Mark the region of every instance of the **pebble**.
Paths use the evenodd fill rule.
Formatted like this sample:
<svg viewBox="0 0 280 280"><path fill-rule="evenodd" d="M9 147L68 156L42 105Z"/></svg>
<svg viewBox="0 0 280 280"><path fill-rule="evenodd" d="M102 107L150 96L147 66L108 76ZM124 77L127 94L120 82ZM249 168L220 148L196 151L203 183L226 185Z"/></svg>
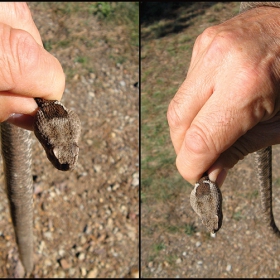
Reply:
<svg viewBox="0 0 280 280"><path fill-rule="evenodd" d="M96 278L98 274L98 269L96 268L92 269L94 270L89 271L88 275L87 273L87 278Z"/></svg>
<svg viewBox="0 0 280 280"><path fill-rule="evenodd" d="M128 212L127 206L123 205L122 204L120 208L122 209L120 209L123 215L126 216L127 216Z"/></svg>
<svg viewBox="0 0 280 280"><path fill-rule="evenodd" d="M83 235L80 237L80 241L81 245L85 244L87 241L86 237Z"/></svg>
<svg viewBox="0 0 280 280"><path fill-rule="evenodd" d="M61 267L65 270L70 268L71 266L65 259L61 259L60 262Z"/></svg>
<svg viewBox="0 0 280 280"><path fill-rule="evenodd" d="M44 266L48 267L46 266L52 266L52 263L50 259L45 259L44 262Z"/></svg>
<svg viewBox="0 0 280 280"><path fill-rule="evenodd" d="M135 187L139 185L139 174L138 173L134 173L133 175L132 186Z"/></svg>
<svg viewBox="0 0 280 280"><path fill-rule="evenodd" d="M76 269L74 268L70 268L69 271L69 276L72 276L76 273Z"/></svg>
<svg viewBox="0 0 280 280"><path fill-rule="evenodd" d="M107 222L107 228L111 231L113 228L113 219L111 218L109 218Z"/></svg>
<svg viewBox="0 0 280 280"><path fill-rule="evenodd" d="M227 273L228 272L231 271L232 266L229 264L228 264L226 268Z"/></svg>
<svg viewBox="0 0 280 280"><path fill-rule="evenodd" d="M52 232L48 231L46 232L43 233L43 234L46 239L51 240L52 238Z"/></svg>
<svg viewBox="0 0 280 280"><path fill-rule="evenodd" d="M201 246L201 242L197 241L196 243L196 247L200 247Z"/></svg>
<svg viewBox="0 0 280 280"><path fill-rule="evenodd" d="M114 190L114 191L118 189L120 186L120 185L121 184L117 183L115 184L114 185L112 189Z"/></svg>
<svg viewBox="0 0 280 280"><path fill-rule="evenodd" d="M203 261L199 260L198 262L197 260L197 265L202 265L203 263Z"/></svg>
<svg viewBox="0 0 280 280"><path fill-rule="evenodd" d="M180 259L179 257L176 261L176 264L180 264L182 261L181 257Z"/></svg>
<svg viewBox="0 0 280 280"><path fill-rule="evenodd" d="M125 81L120 81L120 85L123 87L127 86L126 85Z"/></svg>
<svg viewBox="0 0 280 280"><path fill-rule="evenodd" d="M165 262L163 263L165 267L169 267L169 263L167 261L163 261Z"/></svg>
<svg viewBox="0 0 280 280"><path fill-rule="evenodd" d="M99 165L95 164L93 167L95 172L98 173L101 171L101 165Z"/></svg>
<svg viewBox="0 0 280 280"><path fill-rule="evenodd" d="M92 232L92 226L87 224L84 230L85 233L87 234L91 234Z"/></svg>
<svg viewBox="0 0 280 280"><path fill-rule="evenodd" d="M58 272L58 278L65 278L65 272L61 270L59 271Z"/></svg>
<svg viewBox="0 0 280 280"><path fill-rule="evenodd" d="M42 254L43 250L45 246L45 242L42 240L39 245L38 252L40 254Z"/></svg>
<svg viewBox="0 0 280 280"><path fill-rule="evenodd" d="M65 251L62 249L61 248L58 252L58 253L61 257L65 255Z"/></svg>
<svg viewBox="0 0 280 280"><path fill-rule="evenodd" d="M85 259L85 254L84 253L80 253L78 257L79 260L81 261Z"/></svg>
<svg viewBox="0 0 280 280"><path fill-rule="evenodd" d="M87 273L86 268L82 267L80 268L81 274L82 276L86 276L86 271Z"/></svg>

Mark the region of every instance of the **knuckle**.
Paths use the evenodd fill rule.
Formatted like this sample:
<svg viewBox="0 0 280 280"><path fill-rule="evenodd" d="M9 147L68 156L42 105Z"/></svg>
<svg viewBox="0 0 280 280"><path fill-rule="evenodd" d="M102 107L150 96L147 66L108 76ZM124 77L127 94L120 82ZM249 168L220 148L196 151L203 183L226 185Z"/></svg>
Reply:
<svg viewBox="0 0 280 280"><path fill-rule="evenodd" d="M208 46L212 41L216 35L218 31L217 28L217 26L213 26L206 28L197 38L195 42L195 46L204 47Z"/></svg>
<svg viewBox="0 0 280 280"><path fill-rule="evenodd" d="M171 128L176 128L180 127L180 126L182 122L180 115L179 108L177 103L174 98L173 98L168 107L167 116L168 123Z"/></svg>
<svg viewBox="0 0 280 280"><path fill-rule="evenodd" d="M235 35L234 32L226 30L221 30L215 34L211 40L211 42L209 38L208 41L207 49L205 53L205 59L210 63L214 63L212 62L220 61L218 62L225 60L228 55L233 53L239 52L240 48L236 45L236 38L235 40L236 34Z"/></svg>

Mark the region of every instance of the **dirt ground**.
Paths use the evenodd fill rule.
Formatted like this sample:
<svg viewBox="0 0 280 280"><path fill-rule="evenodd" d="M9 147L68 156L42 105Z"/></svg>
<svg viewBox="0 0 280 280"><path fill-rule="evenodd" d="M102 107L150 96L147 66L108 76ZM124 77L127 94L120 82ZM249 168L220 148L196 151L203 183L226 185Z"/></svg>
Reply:
<svg viewBox="0 0 280 280"><path fill-rule="evenodd" d="M61 63L67 76L65 93L62 100L66 107L75 110L81 119L82 132L79 144L80 148L78 167L73 172L64 172L56 170L47 159L43 149L33 135L34 224L34 256L35 262L34 277L64 278L125 277L138 277L139 253L139 174L139 90L135 83L139 81L139 46L131 44L131 34L125 25L113 25L101 20L98 16L88 12L93 6L89 3L53 3L33 2L28 4L45 46ZM12 277L18 254L3 185L3 173L1 173L0 230L0 277Z"/></svg>
<svg viewBox="0 0 280 280"><path fill-rule="evenodd" d="M230 172L222 188L224 217L222 227L215 239L209 236L198 217L191 208L189 198L192 187L181 180L182 188L177 188L175 179L177 175L175 164L175 155L172 165L161 165L156 160L162 149L155 149L149 166L155 170L159 170L168 167L160 172L165 179L159 187L163 190L169 186L175 191L169 199L155 197L156 191L150 187L156 179L157 172L150 178L141 177L141 182L149 182L145 188L141 186L143 193L143 197L141 205L141 270L143 278L165 278L169 277L184 278L198 278L273 277L280 277L280 241L267 230L260 214L260 202L256 183L252 183L255 177L254 162L252 154L248 156L237 164ZM175 89L170 95L170 100L184 79L191 56L192 47L196 37L207 27L226 20L238 12L239 3L233 2L222 2L193 3L187 4L182 2L173 6L167 3L168 8L161 10L160 3L148 6L162 12L155 18L146 5L147 14L141 25L141 30L146 30L142 35L142 45L141 76L146 78L141 87L141 94L157 104L154 95L159 99L171 86ZM277 222L280 226L280 183L280 146L274 146L273 151L273 182L274 214ZM155 116L149 117L149 110L142 114L142 125L157 126L159 119L158 115L162 116L162 122L166 122L166 113L168 102L164 104L158 101L158 105L163 110ZM169 131L166 123L164 135L157 135L160 139L169 137ZM164 150L173 150L170 140L168 144L164 145ZM142 146L143 151L142 155L148 156L147 150ZM156 96L156 92L161 93Z"/></svg>

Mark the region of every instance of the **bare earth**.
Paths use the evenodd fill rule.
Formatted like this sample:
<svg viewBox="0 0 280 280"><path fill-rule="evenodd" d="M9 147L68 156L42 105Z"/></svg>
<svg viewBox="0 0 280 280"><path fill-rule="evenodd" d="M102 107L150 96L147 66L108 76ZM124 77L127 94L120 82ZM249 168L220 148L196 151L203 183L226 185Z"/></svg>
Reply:
<svg viewBox="0 0 280 280"><path fill-rule="evenodd" d="M138 136L139 130L139 91L133 84L138 81L138 47L131 46L127 30L122 26L112 26L104 24L93 15L77 13L67 13L67 3L61 4L59 10L56 3L41 3L35 2L28 4L43 40L51 48L50 52L60 61L67 76L65 93L62 100L66 107L75 110L81 119L82 127L82 135L79 143L80 149L78 167L72 172L63 172L56 170L47 159L43 149L33 136L34 221L34 256L35 260L34 277L68 277L72 278L115 277L137 277L139 260L138 244L139 226L139 174ZM18 253L16 245L3 183L3 173L1 173L0 230L0 277L12 277L18 262ZM81 2L81 7L90 4ZM65 9L61 9L63 4Z"/></svg>
<svg viewBox="0 0 280 280"><path fill-rule="evenodd" d="M151 200L153 194L149 192L149 187L145 189L146 200L141 203L141 271L144 278L151 277L155 278L180 277L188 278L193 277L207 278L262 277L280 277L280 241L266 229L260 213L260 204L255 174L253 156L249 155L231 170L222 188L224 217L222 227L215 238L211 238L190 206L189 198L192 187L182 181L183 186L180 192L174 194L169 201L163 202L155 198ZM192 46L196 37L207 27L230 18L238 9L238 3L230 2L219 4L219 9L214 1L203 9L203 4L185 4L173 10L174 14L181 9L183 20L179 16L166 19L171 12L162 17L168 22L161 30L161 36L155 37L151 33L142 38L142 50L146 51L141 62L142 73L151 73L149 79L141 85L142 93L165 92L159 87L163 84L172 87L175 83L173 95L169 94L171 99L184 79L191 56L191 48L187 48L183 51L172 52L172 46L177 47L183 39ZM274 211L276 222L280 226L280 160L280 146L274 146L273 151L273 185ZM175 176L176 169L174 155L174 165L165 176ZM153 119L143 114L142 118L152 126ZM164 123L168 103L167 101L162 112ZM171 142L163 148L173 150ZM171 30L170 26L177 26L177 30ZM166 135L170 134L166 123ZM198 6L204 11L200 15ZM177 186L173 185L175 192Z"/></svg>

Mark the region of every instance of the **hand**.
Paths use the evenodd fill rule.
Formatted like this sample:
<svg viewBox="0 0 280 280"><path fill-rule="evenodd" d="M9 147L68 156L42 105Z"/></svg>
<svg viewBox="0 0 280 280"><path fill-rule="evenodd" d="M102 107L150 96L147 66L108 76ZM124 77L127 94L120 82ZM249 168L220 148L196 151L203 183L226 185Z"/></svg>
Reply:
<svg viewBox="0 0 280 280"><path fill-rule="evenodd" d="M25 116L18 117L18 115L12 116L9 120L17 125L27 127L31 130L31 124L30 119L26 115L34 115L37 108L36 103L32 97L39 97L47 99L55 99L60 100L64 90L65 82L65 77L61 66L57 59L44 49L40 35L34 23L29 9L26 3L17 2L15 3L0 3L0 100L0 122L7 120L13 113L20 114L25 114Z"/></svg>
<svg viewBox="0 0 280 280"><path fill-rule="evenodd" d="M280 8L260 7L243 13L219 25L207 28L196 40L187 77L170 103L167 115L171 137L177 156L176 162L178 170L185 179L193 184L201 178L203 173L207 171L211 180L221 186L226 176L228 169L232 167L247 154L267 146L280 143L280 22Z"/></svg>

